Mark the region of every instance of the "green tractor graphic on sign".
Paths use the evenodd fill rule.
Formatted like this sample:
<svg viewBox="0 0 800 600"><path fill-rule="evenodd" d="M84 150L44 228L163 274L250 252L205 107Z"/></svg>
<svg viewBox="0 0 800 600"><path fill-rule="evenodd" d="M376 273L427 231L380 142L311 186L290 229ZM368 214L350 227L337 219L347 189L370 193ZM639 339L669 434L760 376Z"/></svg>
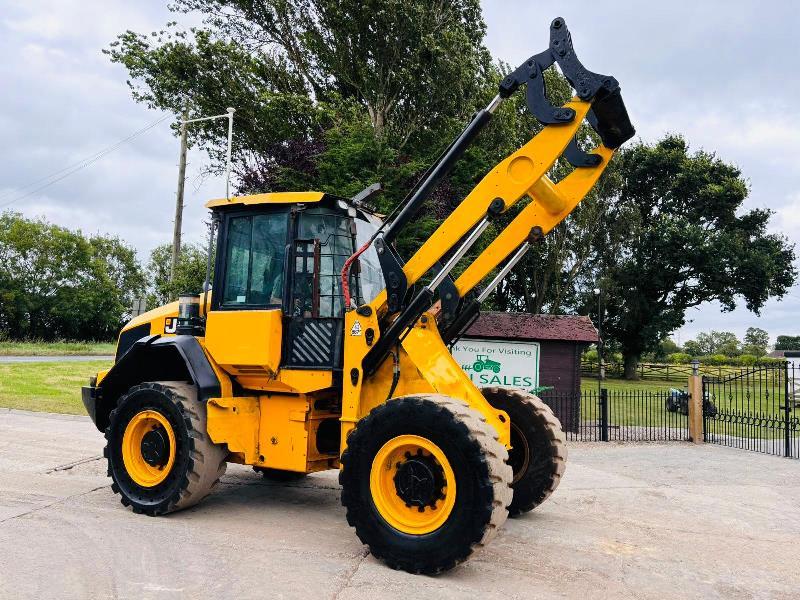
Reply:
<svg viewBox="0 0 800 600"><path fill-rule="evenodd" d="M494 361L490 359L485 355L477 355L476 361L473 364L473 370L476 372L480 372L484 370L490 370L495 373L499 373L501 365L501 363Z"/></svg>

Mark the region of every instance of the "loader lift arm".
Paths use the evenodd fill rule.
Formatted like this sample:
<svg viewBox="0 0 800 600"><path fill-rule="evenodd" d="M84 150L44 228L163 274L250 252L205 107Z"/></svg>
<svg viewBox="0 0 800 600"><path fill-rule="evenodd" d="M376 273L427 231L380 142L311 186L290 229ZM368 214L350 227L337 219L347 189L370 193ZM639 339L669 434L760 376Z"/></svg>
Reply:
<svg viewBox="0 0 800 600"><path fill-rule="evenodd" d="M508 271L521 259L533 240L545 235L571 212L595 184L616 149L635 134L627 114L616 78L589 72L577 58L567 26L561 17L551 22L549 49L531 57L501 81L498 94L486 108L478 112L457 139L451 144L400 206L399 213L373 239L384 274L386 290L369 304L380 319L380 336L363 359L364 375L373 374L421 315L433 305L436 291L494 218L526 196L532 200L520 213L467 268L455 282L456 297L451 293L443 314L444 341L452 341L477 315L480 305ZM545 126L542 131L522 147L498 164L453 211L414 255L404 265L392 244L400 230L414 218L435 186L448 172L489 121L499 105L522 86L526 87L526 101L529 111ZM543 71L556 63L578 95L561 107L554 107L546 97ZM589 154L581 150L576 141L576 135L585 117L603 142ZM576 169L556 185L546 174L561 155ZM509 256L506 266L480 295L465 304L463 299ZM451 256L427 284L411 298L409 292L448 252ZM346 289L350 264L349 260L342 272L343 285ZM353 308L346 293L346 307Z"/></svg>

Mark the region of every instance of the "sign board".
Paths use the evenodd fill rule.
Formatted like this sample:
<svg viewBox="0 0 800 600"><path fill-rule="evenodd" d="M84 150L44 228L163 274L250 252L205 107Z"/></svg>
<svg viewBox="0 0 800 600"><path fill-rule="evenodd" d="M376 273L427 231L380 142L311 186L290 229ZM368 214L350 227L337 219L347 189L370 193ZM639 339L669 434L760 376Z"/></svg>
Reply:
<svg viewBox="0 0 800 600"><path fill-rule="evenodd" d="M525 342L463 338L452 347L452 355L478 387L493 385L504 387L515 387L531 390L539 387L540 346L538 342Z"/></svg>

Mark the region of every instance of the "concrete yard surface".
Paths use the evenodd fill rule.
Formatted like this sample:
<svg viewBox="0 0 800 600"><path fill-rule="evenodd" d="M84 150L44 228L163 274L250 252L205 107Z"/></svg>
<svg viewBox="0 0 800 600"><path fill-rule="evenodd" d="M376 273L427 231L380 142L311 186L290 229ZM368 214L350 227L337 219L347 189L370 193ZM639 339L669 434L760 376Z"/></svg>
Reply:
<svg viewBox="0 0 800 600"><path fill-rule="evenodd" d="M800 598L800 462L712 445L696 446L682 443L626 444L572 444L564 482L550 501L524 517L508 520L498 538L460 567L438 577L415 576L389 569L371 557L346 522L335 471L311 476L297 483L270 484L248 468L232 465L213 494L196 508L157 519L134 514L111 491L102 454L103 438L87 418L0 410L0 598L227 598L402 599L482 598Z"/></svg>

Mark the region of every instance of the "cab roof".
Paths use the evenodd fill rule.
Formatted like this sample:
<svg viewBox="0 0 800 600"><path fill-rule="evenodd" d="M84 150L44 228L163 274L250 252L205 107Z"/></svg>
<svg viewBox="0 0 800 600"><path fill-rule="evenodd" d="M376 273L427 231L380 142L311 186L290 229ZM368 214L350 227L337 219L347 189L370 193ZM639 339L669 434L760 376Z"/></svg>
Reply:
<svg viewBox="0 0 800 600"><path fill-rule="evenodd" d="M208 201L205 206L211 209L227 206L242 205L275 204L283 204L314 203L319 202L326 196L325 192L307 191L305 192L275 192L233 197L229 199L222 198Z"/></svg>
<svg viewBox="0 0 800 600"><path fill-rule="evenodd" d="M343 208L355 209L362 215L367 214L382 219L386 216L376 212L360 204L354 204L353 200L327 193L314 191L307 191L303 192L275 192L233 197L229 199L224 198L209 200L204 207L211 209L220 209L228 207L243 206L315 203L327 202L337 204Z"/></svg>

